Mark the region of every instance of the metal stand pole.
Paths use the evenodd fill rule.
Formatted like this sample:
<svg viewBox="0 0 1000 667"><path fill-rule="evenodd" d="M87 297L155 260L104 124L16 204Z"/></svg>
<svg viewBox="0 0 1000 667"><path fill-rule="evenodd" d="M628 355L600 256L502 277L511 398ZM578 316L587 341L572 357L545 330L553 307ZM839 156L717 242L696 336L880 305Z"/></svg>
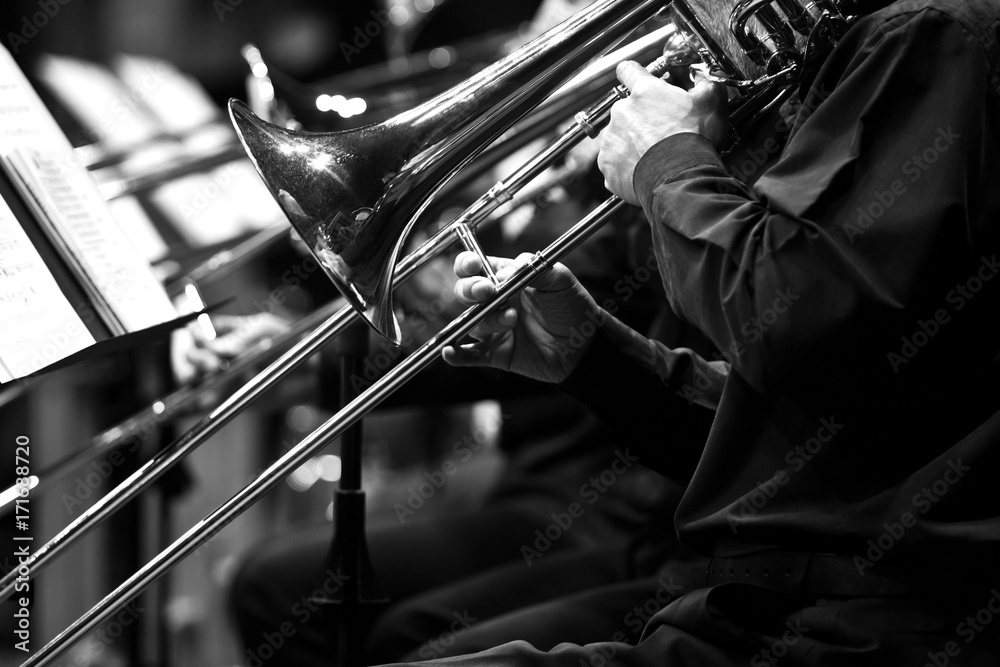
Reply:
<svg viewBox="0 0 1000 667"><path fill-rule="evenodd" d="M361 485L363 421L359 420L341 435L342 475L334 497L334 535L327 561L326 576L336 576L340 583L324 607L337 638L337 664L341 667L356 667L365 664L364 650L370 622L388 601L376 580L365 541L365 496ZM369 327L362 321L351 326L337 341L340 360L340 398L341 408L351 402L357 394L356 387L369 346Z"/></svg>

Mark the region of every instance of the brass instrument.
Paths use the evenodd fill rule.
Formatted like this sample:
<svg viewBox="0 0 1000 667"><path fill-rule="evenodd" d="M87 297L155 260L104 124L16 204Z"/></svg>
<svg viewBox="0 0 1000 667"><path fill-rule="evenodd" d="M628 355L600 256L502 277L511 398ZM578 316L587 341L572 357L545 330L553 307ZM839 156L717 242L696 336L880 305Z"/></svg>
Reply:
<svg viewBox="0 0 1000 667"><path fill-rule="evenodd" d="M220 372L207 377L195 386L183 386L153 400L133 414L91 438L90 444L38 472L36 489L40 491L77 467L128 444L131 439L146 435L176 416L193 412L193 407L224 385L229 376L247 372L278 356L278 352L337 312L346 302L328 305L294 323L286 332L257 344L229 362ZM595 89L603 93L610 87L616 64L624 59L647 59L656 51L662 51L664 43L672 53L683 53L684 47L676 27L668 23L664 27L636 40L597 60L552 95L527 118L516 125L502 138L481 155L474 164L465 169L447 186L451 189L457 181L480 175L484 170L543 134L552 132L581 101L592 102ZM235 248L223 250L185 275L182 282L198 283L204 279L215 277L231 263L241 263L249 255L267 246L271 239L285 231L283 227L267 228ZM17 488L13 485L0 493L0 516L12 508ZM519 201L526 201L551 187L558 179L545 183L532 182L532 197L522 197ZM507 208L520 202L515 199L480 223L480 228L495 220ZM168 292L174 295L180 290L168 284ZM396 284L403 282L411 273L406 273Z"/></svg>
<svg viewBox="0 0 1000 667"><path fill-rule="evenodd" d="M553 60L539 58L539 39L434 99L382 123L349 131L328 133L303 133L261 121L242 102L230 102L230 112L240 138L270 191L331 280L374 329L398 345L402 337L391 304L391 270L400 254L400 247L414 221L443 183L538 102L555 81L563 81L594 56L594 48L605 49L622 35L609 29L622 24L628 32L643 21L628 20L631 14L619 7L609 10L607 3L598 2L572 17L555 31L575 35L583 25L601 25L598 32L583 43L557 38L549 49ZM661 2L642 3L659 9Z"/></svg>
<svg viewBox="0 0 1000 667"><path fill-rule="evenodd" d="M676 24L718 79L732 85L741 122L751 122L759 109L768 108L797 77L807 59L815 58L817 41L832 41L853 19L832 0L814 0L805 8L796 0L744 0L733 14L754 38L763 73L744 72L714 39L685 1L600 0L490 68L431 101L382 124L345 132L313 135L266 125L237 102L230 109L246 146L269 187L329 276L372 326L398 340L399 332L389 297L392 288L458 239L477 248L473 233L477 225L584 136L593 136L606 122L611 105L628 91L621 87L578 117L570 129L506 180L500 182L455 220L396 266L401 243L416 218L445 181L576 68L670 3ZM613 196L502 284L494 300L468 310L275 462L229 500L188 531L22 665L43 665L91 630L213 536L287 476L439 356L441 350L468 333L550 265L593 233L625 203ZM37 552L26 566L33 574L79 536L109 516L337 334L359 315L346 306L231 396L192 429L108 494ZM672 52L650 67L655 71L689 54ZM791 46L787 35L802 37L808 47ZM8 595L15 577L8 576L0 584Z"/></svg>
<svg viewBox="0 0 1000 667"><path fill-rule="evenodd" d="M288 127L330 130L351 128L384 120L427 100L458 83L501 56L509 35L502 34L479 37L445 47L395 57L384 63L362 67L322 80L308 83L299 81L266 61L260 49L253 44L246 44L241 51L250 73L247 79L247 101L256 114L267 121Z"/></svg>
<svg viewBox="0 0 1000 667"><path fill-rule="evenodd" d="M163 423L169 423L177 417L196 414L206 397L225 388L234 378L249 372L278 357L281 352L344 307L345 301L338 299L304 316L276 335L258 342L224 364L223 368L192 385L184 385L149 402L126 418L91 437L87 445L40 470L31 477L33 493L40 492L87 463L124 447L155 432ZM13 511L18 489L16 484L0 492L0 516Z"/></svg>
<svg viewBox="0 0 1000 667"><path fill-rule="evenodd" d="M304 133L261 121L243 103L231 102L230 111L239 136L266 185L331 280L374 329L398 346L401 336L391 303L392 274L401 246L418 215L446 181L475 156L469 153L474 141L481 147L496 137L496 125L489 120L494 114L525 114L524 101L534 89L533 70L518 79L503 77L505 59L437 98L388 121L347 132ZM704 46L698 51L718 80L738 89L735 117L744 123L743 108L753 108L763 92L785 89L801 66L804 56L798 52L790 23L779 21L777 13L767 0L743 0L734 12L733 24L742 48L753 48L750 59L765 71L753 79L719 46ZM683 2L674 2L674 12L689 34L701 37L703 45L710 38L700 18ZM817 25L835 20L826 9L815 17L792 0L781 3L802 9L794 17L800 29L812 33ZM467 225L460 221L453 227L468 249L484 256ZM767 30L767 41L748 29L755 16ZM518 96L512 100L508 88L494 84L501 80L518 87ZM551 66L554 71L579 63L568 58ZM367 175L360 183L353 176L359 173ZM437 141L441 133L455 140ZM581 20L585 10L569 21Z"/></svg>

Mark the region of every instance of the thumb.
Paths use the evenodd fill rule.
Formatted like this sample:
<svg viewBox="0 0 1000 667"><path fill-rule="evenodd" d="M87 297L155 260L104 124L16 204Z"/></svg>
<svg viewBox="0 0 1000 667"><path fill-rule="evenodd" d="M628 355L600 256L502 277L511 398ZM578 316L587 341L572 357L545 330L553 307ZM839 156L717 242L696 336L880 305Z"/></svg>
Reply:
<svg viewBox="0 0 1000 667"><path fill-rule="evenodd" d="M615 71L620 82L627 87L630 91L634 92L636 85L645 78L652 79L656 78L638 63L630 60L620 62Z"/></svg>
<svg viewBox="0 0 1000 667"><path fill-rule="evenodd" d="M694 66L690 70L691 79L694 85L689 92L692 96L701 97L717 97L720 102L724 102L728 99L728 95L726 85L715 78L709 73L707 68Z"/></svg>
<svg viewBox="0 0 1000 667"><path fill-rule="evenodd" d="M459 367L487 367L492 365L492 358L489 341L484 340L466 344L446 346L442 350L442 357L448 365Z"/></svg>

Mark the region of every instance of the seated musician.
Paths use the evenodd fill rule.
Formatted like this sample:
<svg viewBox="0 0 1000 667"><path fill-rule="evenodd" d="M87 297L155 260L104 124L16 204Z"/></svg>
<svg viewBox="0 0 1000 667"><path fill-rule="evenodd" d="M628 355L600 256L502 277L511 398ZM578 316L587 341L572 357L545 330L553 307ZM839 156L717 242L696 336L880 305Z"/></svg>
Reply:
<svg viewBox="0 0 1000 667"><path fill-rule="evenodd" d="M367 541L376 576L391 604L378 616L367 644L370 661L444 657L520 638L545 649L569 639L583 642L594 636L637 642L644 620L678 594L700 586L706 562L678 545L669 525L681 488L645 467L626 441L613 442L603 424L571 398L545 384L488 369L456 369L440 362L407 383L388 400L390 406L424 407L496 399L501 407L500 446L505 465L481 504L442 511L447 486L422 509L400 504L394 514L369 516ZM229 592L245 664L328 665L338 654L332 622L302 602L324 583L335 583L326 561L332 535L330 522L320 521L285 530L245 553ZM645 221L632 214L609 227L566 259L592 292L616 304L617 315L676 344L685 339L684 328L663 311ZM580 217L593 204L594 178L576 177L562 200L538 206L531 222L515 234L509 225L507 248L536 248ZM186 349L186 363L203 373L277 322L258 317L217 319L221 337ZM397 294L402 310L417 313L443 287L419 275ZM427 321L404 316L405 342L414 343ZM449 458L460 470L479 465L465 445ZM289 627L278 647L266 638ZM402 449L411 443L403 436L391 444ZM725 373L725 362L715 362L713 373ZM710 420L698 418L704 437ZM440 277L452 278L448 260ZM372 345L372 356L380 355L384 346Z"/></svg>
<svg viewBox="0 0 1000 667"><path fill-rule="evenodd" d="M997 313L1000 303L997 222L1000 211L1000 80L997 75L1000 5L990 0L901 0L852 3L867 11L796 93L802 104L779 160L749 189L723 168L718 149L728 135L723 90L703 80L690 93L653 78L632 62L621 65L618 75L633 94L615 107L599 160L610 190L643 209L649 219L667 299L676 313L703 330L732 369L727 378L710 373L698 355L649 341L604 311L565 267L557 265L480 327L476 341L445 349L445 359L454 365L495 367L556 384L583 401L686 489L674 521L682 543L711 558L706 588L683 596L651 618L637 647L615 642L561 645L546 653L521 641L441 662L450 665L712 665L999 665L1000 503L994 489L1000 458ZM691 407L686 397L722 383L722 396L708 439L673 416ZM495 291L473 254L456 259L457 293L466 304L489 300ZM582 344L569 335L587 321L601 323ZM706 2L721 21L734 3ZM522 262L497 259L502 278Z"/></svg>

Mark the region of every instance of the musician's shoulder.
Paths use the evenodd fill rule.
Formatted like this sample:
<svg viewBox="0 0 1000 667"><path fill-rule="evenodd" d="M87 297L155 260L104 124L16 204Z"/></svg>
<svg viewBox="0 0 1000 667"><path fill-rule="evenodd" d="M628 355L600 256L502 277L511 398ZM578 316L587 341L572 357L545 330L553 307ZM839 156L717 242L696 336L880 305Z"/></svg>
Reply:
<svg viewBox="0 0 1000 667"><path fill-rule="evenodd" d="M905 41L914 47L920 48L919 42L929 40L940 44L942 40L949 40L957 45L962 42L969 45L978 44L985 52L990 62L996 61L1000 36L1000 1L992 0L856 0L863 17L855 29L869 39L878 41L891 34L913 36Z"/></svg>
<svg viewBox="0 0 1000 667"><path fill-rule="evenodd" d="M997 24L1000 20L1000 3L995 0L897 0L890 2L876 0L875 4L868 6L874 10L870 13L879 20L893 22L917 19L953 21L960 24L973 34L996 30ZM859 3L864 7L864 0Z"/></svg>

